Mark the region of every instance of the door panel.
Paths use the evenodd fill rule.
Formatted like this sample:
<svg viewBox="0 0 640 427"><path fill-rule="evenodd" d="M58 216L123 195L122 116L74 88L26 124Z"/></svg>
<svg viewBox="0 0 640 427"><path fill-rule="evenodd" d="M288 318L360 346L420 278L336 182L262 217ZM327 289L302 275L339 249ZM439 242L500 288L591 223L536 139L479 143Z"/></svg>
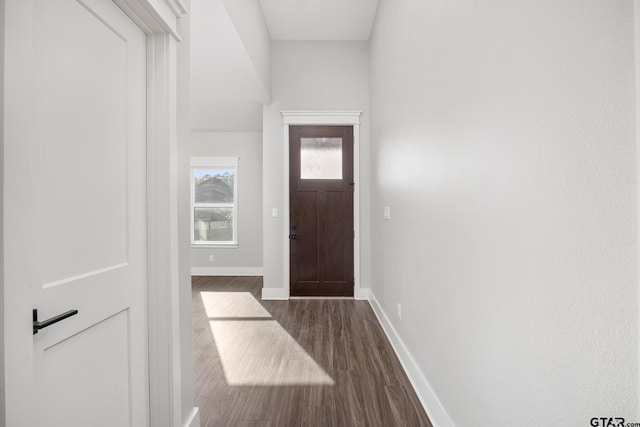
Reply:
<svg viewBox="0 0 640 427"><path fill-rule="evenodd" d="M123 311L109 318L43 350L41 364L43 383L43 394L56 398L43 400L40 410L47 414L47 426L65 426L69 420L73 420L75 425L80 425L100 427L125 426L130 425L130 402L128 354L128 311ZM63 386L74 378L70 386Z"/></svg>
<svg viewBox="0 0 640 427"><path fill-rule="evenodd" d="M40 108L38 128L40 132L38 168L34 172L36 183L36 201L41 204L39 226L39 232L42 255L56 253L55 257L41 256L42 270L41 282L44 287L65 283L76 276L99 274L102 270L120 267L128 263L127 244L127 41L102 19L97 19L92 9L75 1L42 1L42 30L38 104ZM59 25L71 19L74 25Z"/></svg>
<svg viewBox="0 0 640 427"><path fill-rule="evenodd" d="M353 274L353 246L354 242L353 213L353 128L348 126L290 126L290 225L291 229L290 252L291 280L290 287L292 296L352 296L354 283Z"/></svg>
<svg viewBox="0 0 640 427"><path fill-rule="evenodd" d="M295 243L296 249L295 253L296 259L305 260L313 260L318 259L319 251L318 243L319 225L318 219L319 198L319 194L314 192L299 193L297 208L298 206L298 218L297 223L297 230L292 230L292 234L298 234L298 239ZM297 281L304 282L316 283L320 280L318 264L314 262L302 262L297 264Z"/></svg>
<svg viewBox="0 0 640 427"><path fill-rule="evenodd" d="M340 282L353 273L353 263L348 264L344 261L352 258L353 238L349 239L345 239L353 235L353 231L352 224L344 220L344 207L349 205L350 200L354 197L352 192L325 192L326 204L326 231L325 236L327 249L325 259L325 282ZM344 244L345 240L349 241L352 245Z"/></svg>
<svg viewBox="0 0 640 427"><path fill-rule="evenodd" d="M31 308L37 308L40 321L74 308L78 314L39 331L35 336L23 321L7 326L18 331L7 338L7 377L6 384L8 424L18 426L148 426L148 382L146 297L146 35L110 0L21 0L29 5L10 18L27 29L22 36L32 39L33 49L26 51L35 67L24 67L22 79L31 81L29 92L22 95L33 104L16 109L22 121L31 120L32 136L9 130L6 142L10 147L4 164L30 157L30 162L21 168L7 169L5 194L16 194L5 221L5 228L21 227L24 232L5 238L5 250L13 252L17 261L7 272L17 279L12 286L23 291L22 295L8 295L7 304L13 299L29 317ZM23 251L23 240L29 242L29 251ZM36 411L23 410L36 402Z"/></svg>

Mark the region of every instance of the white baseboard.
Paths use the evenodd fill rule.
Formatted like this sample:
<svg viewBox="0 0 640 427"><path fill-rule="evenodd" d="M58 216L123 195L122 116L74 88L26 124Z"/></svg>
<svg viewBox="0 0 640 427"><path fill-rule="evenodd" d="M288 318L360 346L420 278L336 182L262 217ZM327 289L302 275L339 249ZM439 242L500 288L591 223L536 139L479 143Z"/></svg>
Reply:
<svg viewBox="0 0 640 427"><path fill-rule="evenodd" d="M432 388L399 335L393 326L388 317L376 299L372 291L369 291L369 302L402 365L415 391L430 419L434 427L454 427L454 424L440 402Z"/></svg>
<svg viewBox="0 0 640 427"><path fill-rule="evenodd" d="M184 427L200 427L200 422L199 409L198 407L194 407L189 417L186 421L184 425Z"/></svg>
<svg viewBox="0 0 640 427"><path fill-rule="evenodd" d="M288 291L288 289L282 288L262 288L262 300L289 300L290 298ZM360 289L354 289L354 300L369 300L369 288L362 288Z"/></svg>
<svg viewBox="0 0 640 427"><path fill-rule="evenodd" d="M370 296L369 292L369 288L355 288L354 291L354 299L357 300L369 300L369 296Z"/></svg>
<svg viewBox="0 0 640 427"><path fill-rule="evenodd" d="M289 290L285 288L263 288L261 298L263 300L289 300Z"/></svg>
<svg viewBox="0 0 640 427"><path fill-rule="evenodd" d="M259 267L192 267L191 272L191 276L263 276L263 268Z"/></svg>

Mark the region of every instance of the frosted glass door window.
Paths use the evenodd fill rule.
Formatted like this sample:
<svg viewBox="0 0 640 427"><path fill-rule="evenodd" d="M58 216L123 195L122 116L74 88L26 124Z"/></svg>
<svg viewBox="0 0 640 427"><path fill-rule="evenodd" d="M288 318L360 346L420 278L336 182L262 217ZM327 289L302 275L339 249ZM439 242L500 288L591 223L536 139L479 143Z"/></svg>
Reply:
<svg viewBox="0 0 640 427"><path fill-rule="evenodd" d="M300 163L300 179L342 179L342 138L301 138Z"/></svg>

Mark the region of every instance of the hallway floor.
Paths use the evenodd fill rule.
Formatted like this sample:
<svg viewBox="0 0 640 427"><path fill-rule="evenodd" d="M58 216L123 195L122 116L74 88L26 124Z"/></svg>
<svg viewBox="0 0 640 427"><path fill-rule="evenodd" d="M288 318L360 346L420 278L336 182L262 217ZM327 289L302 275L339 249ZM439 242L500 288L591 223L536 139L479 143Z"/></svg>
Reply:
<svg viewBox="0 0 640 427"><path fill-rule="evenodd" d="M196 404L200 409L201 427L244 426L278 427L295 426L354 426L381 427L404 426L414 427L431 425L400 364L368 303L346 299L326 299L278 301L260 301L262 277L194 277L192 281L195 382Z"/></svg>

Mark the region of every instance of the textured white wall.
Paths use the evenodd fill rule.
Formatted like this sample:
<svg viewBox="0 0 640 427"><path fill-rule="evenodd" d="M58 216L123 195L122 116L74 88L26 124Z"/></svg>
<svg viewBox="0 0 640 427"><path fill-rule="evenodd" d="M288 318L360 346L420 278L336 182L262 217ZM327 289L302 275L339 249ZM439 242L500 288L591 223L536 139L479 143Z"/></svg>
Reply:
<svg viewBox="0 0 640 427"><path fill-rule="evenodd" d="M263 111L263 187L264 277L264 288L284 288L283 267L283 220L284 193L283 172L284 164L282 110L362 110L360 163L361 169L361 241L362 245L361 262L361 287L368 287L369 277L369 98L368 46L367 42L300 42L278 41L272 43L272 104L265 105ZM280 214L278 218L271 218L272 208L278 208Z"/></svg>
<svg viewBox="0 0 640 427"><path fill-rule="evenodd" d="M191 266L198 268L222 268L239 267L262 268L262 218L261 214L262 206L262 132L190 132L191 156L208 156L239 157L238 184L238 248L191 248ZM209 255L214 255L214 263L209 262Z"/></svg>
<svg viewBox="0 0 640 427"><path fill-rule="evenodd" d="M583 426L596 416L624 416L628 422L640 420L638 405L637 182L634 97L634 10L630 0L581 0L518 2L499 0L443 2L415 0L381 0L371 42L372 228L372 289L456 426ZM391 206L391 221L382 220L383 206ZM403 305L402 321L396 315L396 303Z"/></svg>

